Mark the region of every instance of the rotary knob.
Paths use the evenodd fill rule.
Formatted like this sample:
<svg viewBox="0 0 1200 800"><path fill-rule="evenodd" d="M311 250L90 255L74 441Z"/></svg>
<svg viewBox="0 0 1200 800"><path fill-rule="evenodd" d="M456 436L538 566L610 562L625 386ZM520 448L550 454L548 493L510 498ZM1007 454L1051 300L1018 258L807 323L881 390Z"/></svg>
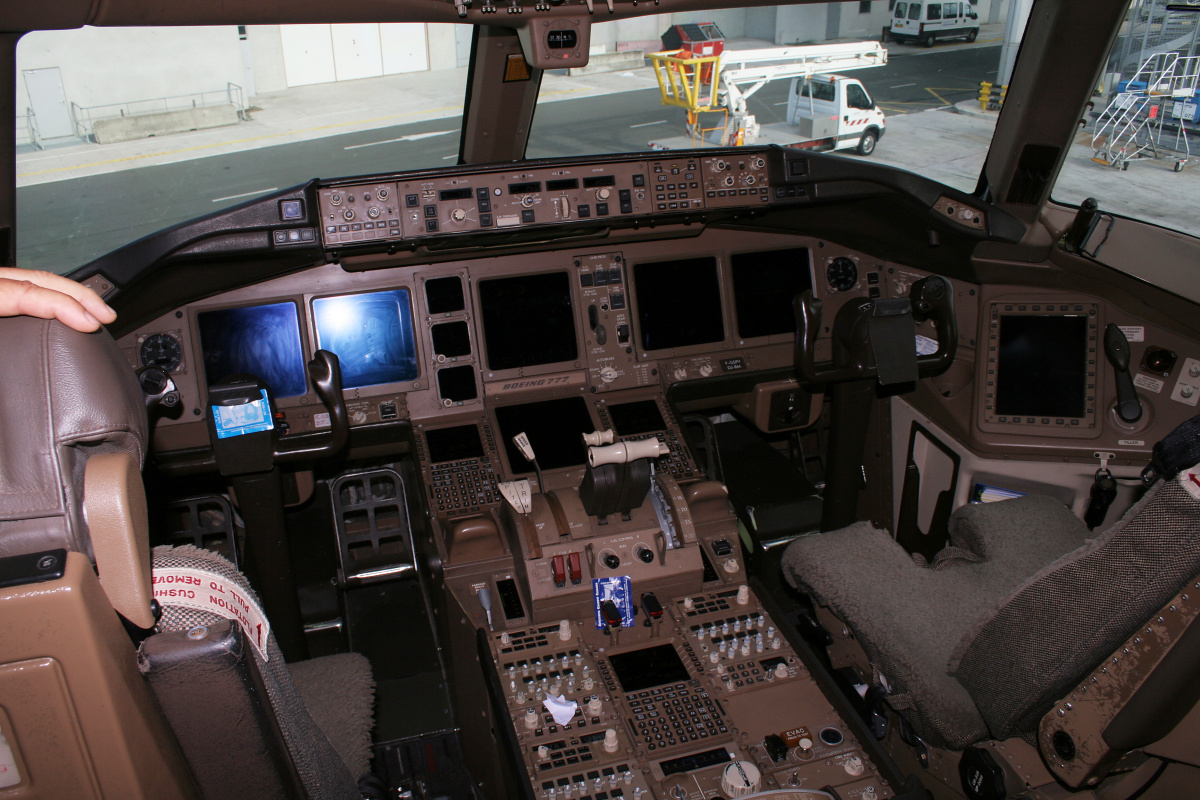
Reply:
<svg viewBox="0 0 1200 800"><path fill-rule="evenodd" d="M351 422L356 425L364 424L367 420L368 416L366 412L360 410L350 413Z"/></svg>
<svg viewBox="0 0 1200 800"><path fill-rule="evenodd" d="M612 753L617 752L619 745L616 729L610 728L605 731L603 745L605 752Z"/></svg>
<svg viewBox="0 0 1200 800"><path fill-rule="evenodd" d="M381 213L380 209L376 206L371 206L368 210L367 215L372 219L376 219L380 217Z"/></svg>
<svg viewBox="0 0 1200 800"><path fill-rule="evenodd" d="M467 217L467 213L464 209L460 208L455 208L451 213L451 217L454 221L459 222L464 221Z"/></svg>
<svg viewBox="0 0 1200 800"><path fill-rule="evenodd" d="M602 710L602 702L597 698L592 698L587 705L587 711L592 716L598 716Z"/></svg>
<svg viewBox="0 0 1200 800"><path fill-rule="evenodd" d="M713 371L713 367L709 364L705 363L699 367L699 371L702 377L708 377L712 375Z"/></svg>
<svg viewBox="0 0 1200 800"><path fill-rule="evenodd" d="M558 636L561 641L569 641L572 637L571 622L567 619L562 619L559 624Z"/></svg>
<svg viewBox="0 0 1200 800"><path fill-rule="evenodd" d="M524 718L524 722L526 729L533 730L537 728L539 723L539 716L536 710L531 708L526 711Z"/></svg>
<svg viewBox="0 0 1200 800"><path fill-rule="evenodd" d="M614 382L618 377L618 373L612 366L608 366L601 368L599 375L603 383L608 384Z"/></svg>
<svg viewBox="0 0 1200 800"><path fill-rule="evenodd" d="M724 794L730 798L741 798L758 790L761 780L761 772L752 762L736 760L726 766L722 774L721 787Z"/></svg>
<svg viewBox="0 0 1200 800"><path fill-rule="evenodd" d="M611 193L610 189L606 188L601 188L597 190L596 195L599 200L606 200L610 197Z"/></svg>

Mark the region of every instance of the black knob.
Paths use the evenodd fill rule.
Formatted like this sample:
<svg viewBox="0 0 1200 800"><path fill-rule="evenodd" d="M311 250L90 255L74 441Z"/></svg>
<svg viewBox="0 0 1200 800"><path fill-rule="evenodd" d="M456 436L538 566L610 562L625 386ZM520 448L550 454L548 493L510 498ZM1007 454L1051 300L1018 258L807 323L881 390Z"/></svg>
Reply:
<svg viewBox="0 0 1200 800"><path fill-rule="evenodd" d="M612 553L607 553L602 556L602 563L608 568L614 570L618 569L620 565L620 561L619 557Z"/></svg>
<svg viewBox="0 0 1200 800"><path fill-rule="evenodd" d="M644 547L640 547L635 551L635 556L644 563L649 564L654 561L654 555L652 551Z"/></svg>

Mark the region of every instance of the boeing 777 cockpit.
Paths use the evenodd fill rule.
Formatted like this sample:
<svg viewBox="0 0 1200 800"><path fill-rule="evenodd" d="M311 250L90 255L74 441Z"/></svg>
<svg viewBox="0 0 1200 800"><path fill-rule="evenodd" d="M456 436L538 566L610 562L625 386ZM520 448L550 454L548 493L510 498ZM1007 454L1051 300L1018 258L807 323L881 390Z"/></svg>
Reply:
<svg viewBox="0 0 1200 800"><path fill-rule="evenodd" d="M40 312L0 320L0 798L415 800L1122 800L1197 797L1200 771L1200 282L1199 184L1200 3L1157 0L1008 0L740 3L711 0L387 0L156 4L140 0L68 0L0 9L4 102L16 124L0 142L0 266L0 294L23 286L20 268L61 274L111 307L116 321L84 334Z"/></svg>

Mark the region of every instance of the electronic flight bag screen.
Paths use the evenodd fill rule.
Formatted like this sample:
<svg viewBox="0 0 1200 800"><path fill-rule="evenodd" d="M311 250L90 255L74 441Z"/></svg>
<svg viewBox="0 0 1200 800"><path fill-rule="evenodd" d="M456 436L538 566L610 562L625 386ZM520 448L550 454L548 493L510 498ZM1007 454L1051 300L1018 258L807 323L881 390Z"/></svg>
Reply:
<svg viewBox="0 0 1200 800"><path fill-rule="evenodd" d="M231 374L254 374L266 383L276 399L307 394L307 383L297 307L292 301L266 305L199 312L197 318L207 384L210 388Z"/></svg>
<svg viewBox="0 0 1200 800"><path fill-rule="evenodd" d="M318 347L330 351L339 358L344 389L349 389L414 380L419 375L409 293L406 288L369 293L317 298L312 303Z"/></svg>

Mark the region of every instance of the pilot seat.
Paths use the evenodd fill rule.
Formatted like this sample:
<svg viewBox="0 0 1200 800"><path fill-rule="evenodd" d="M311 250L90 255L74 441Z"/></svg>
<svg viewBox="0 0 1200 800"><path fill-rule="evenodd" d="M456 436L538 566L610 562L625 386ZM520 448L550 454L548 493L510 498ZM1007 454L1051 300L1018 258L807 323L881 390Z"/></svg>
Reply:
<svg viewBox="0 0 1200 800"><path fill-rule="evenodd" d="M369 759L373 683L366 659L353 653L286 665L273 637L264 636L260 655L237 613L218 614L178 605L175 600L203 585L226 587L239 609L258 603L245 578L220 556L195 548L157 548L152 559L156 577L166 568L191 577L186 582L152 584L148 518L141 469L148 445L146 402L126 358L106 331L83 335L56 322L19 316L0 323L0 559L0 791L17 786L21 797L150 798L198 797L359 798L356 781Z"/></svg>

